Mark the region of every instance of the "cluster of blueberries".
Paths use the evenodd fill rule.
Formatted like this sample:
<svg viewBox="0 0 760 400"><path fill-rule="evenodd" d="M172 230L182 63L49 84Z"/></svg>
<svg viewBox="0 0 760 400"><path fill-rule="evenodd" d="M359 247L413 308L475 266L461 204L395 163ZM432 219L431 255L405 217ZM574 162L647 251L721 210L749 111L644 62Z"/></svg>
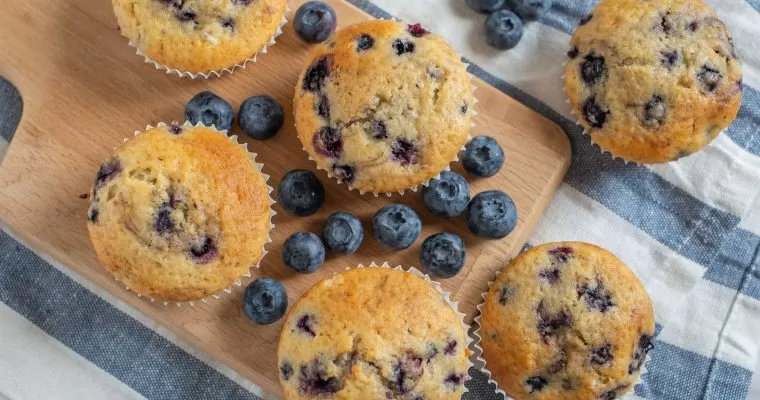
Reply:
<svg viewBox="0 0 760 400"><path fill-rule="evenodd" d="M504 50L513 48L518 44L522 37L525 23L540 19L552 6L553 0L466 0L467 5L476 12L489 14L485 21L485 37L488 44L496 48Z"/></svg>
<svg viewBox="0 0 760 400"><path fill-rule="evenodd" d="M511 198L500 190L483 191L471 199L468 183L462 175L449 171L443 171L439 178L433 179L422 191L423 204L431 213L442 217L453 218L465 213L468 227L475 234L481 237L494 239L506 237L515 227L517 222L516 208ZM364 239L364 226L355 214L339 210L328 217L320 235L310 232L295 232L285 242L282 249L282 261L292 270L299 273L313 273L323 265L327 251L339 254L350 254L357 251ZM383 207L373 215L371 229L372 236L383 247L395 250L408 249L421 235L422 225L419 215L409 206L394 203ZM302 217L315 214L324 204L325 190L315 173L299 169L286 173L278 187L279 202L289 214ZM420 253L420 261L424 271L437 278L451 278L460 272L465 262L465 243L457 234L442 232L430 236L423 242ZM275 322L285 313L287 298L284 287L278 281L268 278L261 278L249 286L245 292L243 306L248 316L258 324ZM503 166L505 156L502 149L492 137L478 136L467 144L462 155L462 165L470 174L480 177L494 176Z"/></svg>
<svg viewBox="0 0 760 400"><path fill-rule="evenodd" d="M471 199L469 185L463 176L454 172L444 171L439 178L432 180L422 191L423 202L430 213L451 219L465 213L468 227L476 235L487 238L501 238L507 236L517 225L517 212L512 199L502 191L492 190L480 193ZM286 240L282 249L282 261L294 271L300 273L313 273L323 265L327 251L340 254L356 253L364 238L363 224L356 215L343 211L338 211L327 217L320 237L312 232L296 232ZM372 236L384 247L396 250L409 248L421 235L422 224L419 215L411 208L402 204L390 204L380 209L372 218ZM279 202L289 214L301 217L313 215L321 208L325 199L325 189L313 172L299 169L288 172L278 186ZM428 237L422 244L420 260L425 272L438 278L451 278L460 272L465 263L465 245L463 240L453 233L441 232ZM243 312L257 324L270 324L283 317L288 307L287 292L281 283L271 278L259 278L246 288L243 298ZM276 100L268 96L254 96L243 102L238 113L238 124L247 135L258 140L269 140L278 133L284 122L283 108ZM337 21L335 11L323 2L313 1L306 3L297 10L294 20L294 30L305 42L318 43L330 37L335 30ZM234 113L230 103L207 90L194 96L185 107L185 119L194 124L212 125L221 130L232 129ZM462 165L467 172L478 177L494 176L503 166L505 156L502 149L492 137L478 136L467 144L462 155ZM467 0L470 5L487 12L484 1ZM527 0L523 4L534 4Z"/></svg>

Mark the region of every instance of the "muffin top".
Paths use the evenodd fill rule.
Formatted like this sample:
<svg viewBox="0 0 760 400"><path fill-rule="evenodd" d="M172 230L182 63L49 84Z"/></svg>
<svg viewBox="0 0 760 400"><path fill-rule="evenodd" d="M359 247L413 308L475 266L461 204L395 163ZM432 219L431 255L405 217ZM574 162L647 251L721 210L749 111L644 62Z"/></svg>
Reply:
<svg viewBox="0 0 760 400"><path fill-rule="evenodd" d="M281 332L278 353L280 376L286 399L393 399L416 400L460 399L467 376L469 351L462 321L454 310L431 284L411 273L387 268L358 268L340 273L313 286L291 309Z"/></svg>
<svg viewBox="0 0 760 400"><path fill-rule="evenodd" d="M574 242L544 244L524 252L507 266L492 285L482 309L480 336L486 367L501 388L516 399L613 399L621 397L636 384L647 353L653 347L654 321L653 309L648 295L635 275L620 260L605 250L589 244Z"/></svg>
<svg viewBox="0 0 760 400"><path fill-rule="evenodd" d="M252 57L266 46L278 32L286 10L287 0L112 0L115 12L122 34L128 38L149 58L170 68L195 73L218 71L232 67Z"/></svg>
<svg viewBox="0 0 760 400"><path fill-rule="evenodd" d="M110 158L101 165L91 191L88 230L98 257L108 271L137 293L161 300L182 301L200 299L219 292L241 277L261 259L264 245L269 240L270 220L269 188L263 175L245 150L222 134L209 128L173 125L153 128L130 139L118 147Z"/></svg>
<svg viewBox="0 0 760 400"><path fill-rule="evenodd" d="M388 193L413 188L438 174L453 160L466 141L472 124L474 99L469 74L456 53L441 37L428 32L418 25L408 25L392 21L379 20L360 23L341 30L329 41L313 49L297 85L294 103L297 131L305 149L321 168L362 192Z"/></svg>
<svg viewBox="0 0 760 400"><path fill-rule="evenodd" d="M565 74L565 86L574 112L595 143L616 156L641 163L663 163L689 155L703 148L734 120L740 106L742 86L742 69L734 49L730 33L714 12L700 0L668 0L643 2L639 0L603 0L581 23L572 37Z"/></svg>

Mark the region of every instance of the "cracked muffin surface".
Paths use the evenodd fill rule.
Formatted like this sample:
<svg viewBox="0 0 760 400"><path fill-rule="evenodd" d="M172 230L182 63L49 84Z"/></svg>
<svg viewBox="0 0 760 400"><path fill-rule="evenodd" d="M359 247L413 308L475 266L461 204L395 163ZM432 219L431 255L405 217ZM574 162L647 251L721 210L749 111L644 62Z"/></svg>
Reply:
<svg viewBox="0 0 760 400"><path fill-rule="evenodd" d="M111 157L101 165L90 193L90 206L88 212L88 228L91 241L102 264L118 280L137 293L161 300L183 301L200 299L219 292L241 277L262 258L264 245L269 238L270 222L269 189L263 176L247 152L224 135L209 128L171 125L151 129L131 138L116 149Z"/></svg>
<svg viewBox="0 0 760 400"><path fill-rule="evenodd" d="M195 73L205 73L230 68L252 57L266 46L278 31L287 7L287 0L111 0L122 33L149 58L170 68Z"/></svg>
<svg viewBox="0 0 760 400"><path fill-rule="evenodd" d="M674 0L652 1L630 0L604 0L593 9L590 15L583 19L573 35L565 72L565 86L572 108L580 123L602 149L626 160L641 163L664 163L693 154L708 144L735 119L740 106L742 90L742 70L730 33L717 14L700 0Z"/></svg>
<svg viewBox="0 0 760 400"><path fill-rule="evenodd" d="M278 364L280 379L287 399L392 399L415 400L460 399L467 376L469 351L465 332L459 316L432 285L414 274L387 268L372 267L348 270L316 284L291 308L281 333L278 350Z"/></svg>
<svg viewBox="0 0 760 400"><path fill-rule="evenodd" d="M652 349L655 326L653 307L647 293L634 273L612 254L596 246L578 242L546 243L526 251L513 260L500 274L490 288L482 310L480 336L486 366L500 387L515 399L599 399L610 400L623 397L637 382L648 352Z"/></svg>
<svg viewBox="0 0 760 400"><path fill-rule="evenodd" d="M329 41L313 48L296 87L294 106L298 135L305 149L318 165L341 181L363 192L388 193L414 188L438 174L452 162L467 139L472 124L474 99L469 75L459 57L441 37L428 32L418 24L410 25L392 21L379 20L360 23L338 31Z"/></svg>

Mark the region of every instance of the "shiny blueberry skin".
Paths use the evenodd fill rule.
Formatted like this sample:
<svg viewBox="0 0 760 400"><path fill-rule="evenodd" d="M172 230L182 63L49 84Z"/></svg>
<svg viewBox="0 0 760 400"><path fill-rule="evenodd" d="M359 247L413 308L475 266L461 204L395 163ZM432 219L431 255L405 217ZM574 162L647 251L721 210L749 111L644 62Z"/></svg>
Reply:
<svg viewBox="0 0 760 400"><path fill-rule="evenodd" d="M185 110L185 119L194 125L200 122L204 125L209 126L213 126L219 130L227 130L232 129L234 113L232 107L228 102L209 91L204 91L194 96L187 104Z"/></svg>
<svg viewBox="0 0 760 400"><path fill-rule="evenodd" d="M271 278L259 278L250 284L246 289L243 296L242 308L245 314L254 322L261 325L270 324L279 320L285 314L288 304L287 292L281 283Z"/></svg>
<svg viewBox="0 0 760 400"><path fill-rule="evenodd" d="M280 202L285 210L294 215L299 216L307 216L312 215L318 211L324 202L325 196L324 187L314 173L307 170L299 169L288 172L279 183L278 190Z"/></svg>
<svg viewBox="0 0 760 400"><path fill-rule="evenodd" d="M337 23L337 19L335 11L330 5L320 1L311 1L302 5L296 12L294 19L294 29L301 39L309 43L321 43L330 37L336 29Z"/></svg>
<svg viewBox="0 0 760 400"><path fill-rule="evenodd" d="M408 248L416 241L421 232L422 223L417 213L412 209L407 206L400 204L391 204L382 208L374 215L372 223L372 231L375 238L381 245L387 248L399 250Z"/></svg>
<svg viewBox="0 0 760 400"><path fill-rule="evenodd" d="M477 12L484 13L489 13L503 8L505 4L505 0L466 0L467 5L473 10Z"/></svg>
<svg viewBox="0 0 760 400"><path fill-rule="evenodd" d="M505 160L505 156L501 147L496 140L488 136L477 136L470 141L465 147L462 157L462 163L465 170L474 175L481 177L489 177L495 175L502 167Z"/></svg>
<svg viewBox="0 0 760 400"><path fill-rule="evenodd" d="M511 49L517 45L521 39L523 34L523 24L521 19L514 13L508 10L499 10L489 14L485 21L485 30L486 42L492 47L503 50Z"/></svg>
<svg viewBox="0 0 760 400"><path fill-rule="evenodd" d="M517 213L515 205L511 198L503 192L498 190L493 190L480 193L472 199L467 209L467 221L469 229L478 236L495 239L502 238L508 235L515 227L517 223Z"/></svg>
<svg viewBox="0 0 760 400"><path fill-rule="evenodd" d="M338 253L350 254L355 252L359 247L364 237L362 223L355 215L347 212L338 212L331 214L326 221L323 229L322 238L325 247L330 251Z"/></svg>
<svg viewBox="0 0 760 400"><path fill-rule="evenodd" d="M464 265L465 261L465 245L460 237L452 233L442 232L429 237L423 242L420 254L420 260L425 272L433 276L440 278L449 278L453 277L459 273Z"/></svg>
<svg viewBox="0 0 760 400"><path fill-rule="evenodd" d="M466 208L470 200L469 190L469 186L465 178L455 172L445 171L441 173L440 178L431 180L428 186L423 187L423 202L428 210L437 215L447 217L455 217L460 215Z"/></svg>
<svg viewBox="0 0 760 400"><path fill-rule="evenodd" d="M507 0L507 7L516 13L521 18L525 21L530 21L540 19L552 6L553 0Z"/></svg>
<svg viewBox="0 0 760 400"><path fill-rule="evenodd" d="M242 130L249 136L255 139L262 140L270 139L277 134L283 125L284 121L284 113L280 104L273 97L261 95L248 98L241 105L238 115L238 123Z"/></svg>
<svg viewBox="0 0 760 400"><path fill-rule="evenodd" d="M325 257L325 249L323 244L319 237L315 234L310 232L297 232L292 235L285 241L282 251L282 256L283 262L293 270L300 273L313 273L324 263Z"/></svg>

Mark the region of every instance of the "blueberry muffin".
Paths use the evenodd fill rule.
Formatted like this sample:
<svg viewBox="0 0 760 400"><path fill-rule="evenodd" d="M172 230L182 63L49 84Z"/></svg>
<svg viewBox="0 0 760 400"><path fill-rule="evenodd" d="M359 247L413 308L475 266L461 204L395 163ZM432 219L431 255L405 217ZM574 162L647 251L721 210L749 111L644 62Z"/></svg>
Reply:
<svg viewBox="0 0 760 400"><path fill-rule="evenodd" d="M222 291L258 263L264 253L263 248L269 239L270 223L270 197L266 180L248 152L219 132L200 126L188 126L172 125L149 129L120 145L111 157L101 165L92 188L88 227L91 241L101 262L114 277L139 294L166 301L185 301L199 299Z"/></svg>
<svg viewBox="0 0 760 400"><path fill-rule="evenodd" d="M467 376L469 351L462 321L455 311L431 284L411 273L387 268L358 268L340 273L313 286L292 308L282 329L278 350L279 375L286 399L392 399L417 400L460 399Z"/></svg>
<svg viewBox="0 0 760 400"><path fill-rule="evenodd" d="M734 120L740 106L742 90L742 68L734 49L731 36L724 24L713 11L700 0L670 0L652 1L630 0L603 0L580 24L572 38L565 74L565 85L573 111L594 142L614 155L637 163L664 163L692 154L707 145Z"/></svg>
<svg viewBox="0 0 760 400"><path fill-rule="evenodd" d="M198 74L202 74L230 69L253 57L260 51L279 33L287 5L287 0L112 0L116 16L122 33L148 58L171 69Z"/></svg>
<svg viewBox="0 0 760 400"><path fill-rule="evenodd" d="M605 250L589 244L573 242L543 244L520 255L507 266L492 285L482 308L480 336L486 366L500 387L517 400L530 399L600 399L609 400L621 397L637 383L647 352L653 348L652 342L655 328L653 310L648 294L632 271L613 255Z"/></svg>
<svg viewBox="0 0 760 400"><path fill-rule="evenodd" d="M389 193L414 188L440 173L453 160L466 141L472 124L474 99L469 75L459 57L441 37L428 32L419 25L408 25L392 21L379 20L360 23L339 31L332 40L316 47L311 53L296 88L294 103L296 125L299 137L305 149L321 169L362 192Z"/></svg>

